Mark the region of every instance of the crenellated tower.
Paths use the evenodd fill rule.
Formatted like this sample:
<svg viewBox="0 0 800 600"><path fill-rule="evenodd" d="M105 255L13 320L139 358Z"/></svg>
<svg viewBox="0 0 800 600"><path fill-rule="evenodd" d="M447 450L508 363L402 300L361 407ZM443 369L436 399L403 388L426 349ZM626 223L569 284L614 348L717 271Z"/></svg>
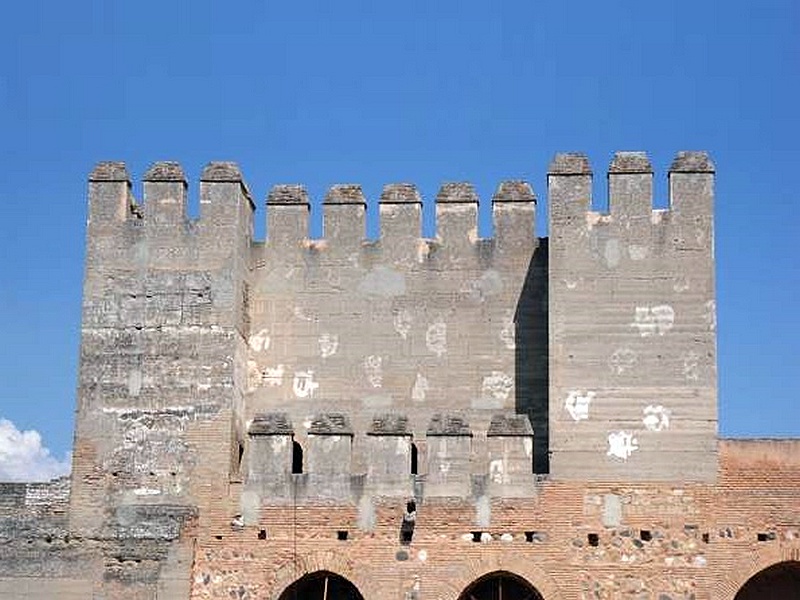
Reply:
<svg viewBox="0 0 800 600"><path fill-rule="evenodd" d="M359 185L334 185L323 198L323 238L309 238L310 199L302 185L277 185L267 194L267 240L252 240L253 202L236 165L211 162L200 177L200 219L186 217L186 178L177 163L158 162L144 175L144 203L132 198L129 174L121 163L100 163L90 177L81 359L71 518L77 530L114 535L143 518L198 514L207 531L226 526L233 514L247 526L257 524L266 505L333 503L360 507L376 498L459 498L488 508L491 498L535 496L534 473L584 481L713 480L716 473L716 395L712 218L713 166L704 153L680 153L670 169L670 208L652 209L652 167L643 153L617 153L609 171L610 213L591 210L592 173L584 155L558 154L549 171L550 239L534 237L536 197L525 181L503 181L491 199L494 230L490 239L477 236L478 195L469 183L445 183L435 197L436 236L421 237L422 196L412 184L387 184L379 197L380 238L365 238L366 199Z"/></svg>
<svg viewBox="0 0 800 600"><path fill-rule="evenodd" d="M551 473L557 478L593 481L664 480L714 481L717 471L717 405L713 222L714 167L706 153L680 152L669 171L669 209L653 210L651 163L643 152L617 152L608 173L609 214L591 210L592 173L585 155L559 153L550 165L548 180L550 208L549 276L549 390Z"/></svg>
<svg viewBox="0 0 800 600"><path fill-rule="evenodd" d="M73 529L90 535L118 537L152 519L175 518L198 510L202 516L227 493L226 483L237 465L238 434L234 415L242 411L246 380L246 342L249 316L248 293L253 204L236 165L213 162L204 169L200 186L201 219L191 221L186 214L187 183L180 165L172 162L154 163L144 177L144 204L138 204L131 194L130 178L123 163L100 163L90 176L79 382L70 515Z"/></svg>

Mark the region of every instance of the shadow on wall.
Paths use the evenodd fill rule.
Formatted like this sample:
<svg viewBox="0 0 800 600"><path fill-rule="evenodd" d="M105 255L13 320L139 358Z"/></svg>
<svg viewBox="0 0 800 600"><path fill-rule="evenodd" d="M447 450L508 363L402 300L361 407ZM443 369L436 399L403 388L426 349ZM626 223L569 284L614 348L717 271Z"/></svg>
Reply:
<svg viewBox="0 0 800 600"><path fill-rule="evenodd" d="M516 413L528 415L534 431L533 458L533 469L535 473L549 473L549 431L548 408L549 371L548 360L548 238L540 238L529 265L520 297L516 308L515 321L516 346L515 357L515 386L516 392L515 407Z"/></svg>

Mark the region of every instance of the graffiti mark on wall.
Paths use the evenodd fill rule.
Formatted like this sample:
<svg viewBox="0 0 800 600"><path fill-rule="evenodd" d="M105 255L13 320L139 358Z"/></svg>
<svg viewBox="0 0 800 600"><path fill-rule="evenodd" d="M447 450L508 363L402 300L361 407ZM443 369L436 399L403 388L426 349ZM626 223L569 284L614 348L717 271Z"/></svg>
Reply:
<svg viewBox="0 0 800 600"><path fill-rule="evenodd" d="M623 347L615 350L609 358L609 366L613 372L619 375L633 368L637 362L638 358L635 352L628 348Z"/></svg>
<svg viewBox="0 0 800 600"><path fill-rule="evenodd" d="M656 335L663 335L672 328L674 321L674 311L672 307L668 305L659 305L651 307L635 307L635 318L631 326L637 328L642 337L646 337Z"/></svg>
<svg viewBox="0 0 800 600"><path fill-rule="evenodd" d="M489 474L491 482L498 484L502 484L505 478L504 474L505 470L504 467L504 463L502 459L495 459L490 462Z"/></svg>
<svg viewBox="0 0 800 600"><path fill-rule="evenodd" d="M592 391L587 391L586 394L582 394L578 391L571 391L568 396L565 402L565 408L575 422L589 419L589 410L590 404L597 394Z"/></svg>
<svg viewBox="0 0 800 600"><path fill-rule="evenodd" d="M295 372L293 380L293 393L299 398L313 397L315 390L319 388L319 383L315 381L313 377L315 371L311 370Z"/></svg>
<svg viewBox="0 0 800 600"><path fill-rule="evenodd" d="M426 331L426 345L428 350L440 357L446 353L447 345L447 327L444 321L439 320L431 324Z"/></svg>
<svg viewBox="0 0 800 600"><path fill-rule="evenodd" d="M247 363L247 384L248 390L253 390L260 384L262 376L261 372L256 361L248 360Z"/></svg>
<svg viewBox="0 0 800 600"><path fill-rule="evenodd" d="M262 380L265 385L272 387L282 386L285 368L283 364L280 364L275 367L266 367L262 375Z"/></svg>
<svg viewBox="0 0 800 600"><path fill-rule="evenodd" d="M412 399L416 402L423 402L429 389L429 383L426 377L420 373L417 373L415 381L412 388Z"/></svg>
<svg viewBox="0 0 800 600"><path fill-rule="evenodd" d="M269 349L271 342L268 329L265 328L250 336L248 342L251 350L255 352L265 352Z"/></svg>
<svg viewBox="0 0 800 600"><path fill-rule="evenodd" d="M336 354L339 344L339 340L338 335L335 334L323 333L318 339L321 358L328 358Z"/></svg>
<svg viewBox="0 0 800 600"><path fill-rule="evenodd" d="M670 417L671 413L668 409L661 405L648 405L643 410L643 424L649 431L658 432L668 428L670 424Z"/></svg>
<svg viewBox="0 0 800 600"><path fill-rule="evenodd" d="M683 355L683 366L682 371L685 378L689 381L697 381L699 378L699 355L694 352L688 352Z"/></svg>
<svg viewBox="0 0 800 600"><path fill-rule="evenodd" d="M399 309L394 312L393 323L394 329L403 339L407 339L408 333L410 332L412 321L412 314L406 309Z"/></svg>
<svg viewBox="0 0 800 600"><path fill-rule="evenodd" d="M690 283L689 279L684 276L680 276L675 279L673 286L674 291L680 293L690 289Z"/></svg>
<svg viewBox="0 0 800 600"><path fill-rule="evenodd" d="M382 387L383 380L382 367L382 357L375 355L371 355L364 358L364 369L367 380L372 387L377 388Z"/></svg>
<svg viewBox="0 0 800 600"><path fill-rule="evenodd" d="M482 394L484 398L489 398L498 401L503 401L508 399L513 387L513 378L501 371L494 371L489 375L484 377L482 385Z"/></svg>
<svg viewBox="0 0 800 600"><path fill-rule="evenodd" d="M639 450L638 441L634 434L620 430L616 432L612 432L608 434L608 442L609 448L607 452L607 456L611 456L625 461L631 456L634 451Z"/></svg>
<svg viewBox="0 0 800 600"><path fill-rule="evenodd" d="M502 342L507 349L512 350L516 348L515 337L515 331L514 314L512 310L507 310L504 321L504 325L499 335Z"/></svg>
<svg viewBox="0 0 800 600"><path fill-rule="evenodd" d="M716 303L713 299L706 302L704 306L704 312L703 317L710 331L714 331L716 328Z"/></svg>

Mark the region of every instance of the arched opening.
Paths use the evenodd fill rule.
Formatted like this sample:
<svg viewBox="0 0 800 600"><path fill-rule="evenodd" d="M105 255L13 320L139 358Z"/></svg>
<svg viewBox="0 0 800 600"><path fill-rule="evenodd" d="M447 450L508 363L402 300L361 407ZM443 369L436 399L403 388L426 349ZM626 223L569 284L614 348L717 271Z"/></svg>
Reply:
<svg viewBox="0 0 800 600"><path fill-rule="evenodd" d="M363 600L363 597L356 587L348 580L334 573L326 571L319 571L303 576L288 587L281 595L279 600Z"/></svg>
<svg viewBox="0 0 800 600"><path fill-rule="evenodd" d="M736 595L734 600L797 600L800 596L800 562L794 561L787 561L775 564L757 573L746 582Z"/></svg>
<svg viewBox="0 0 800 600"><path fill-rule="evenodd" d="M469 585L460 596L458 600L543 600L541 593L523 578L506 571L496 571L483 576Z"/></svg>
<svg viewBox="0 0 800 600"><path fill-rule="evenodd" d="M293 440L292 453L292 474L303 474L303 451L302 447L299 442Z"/></svg>

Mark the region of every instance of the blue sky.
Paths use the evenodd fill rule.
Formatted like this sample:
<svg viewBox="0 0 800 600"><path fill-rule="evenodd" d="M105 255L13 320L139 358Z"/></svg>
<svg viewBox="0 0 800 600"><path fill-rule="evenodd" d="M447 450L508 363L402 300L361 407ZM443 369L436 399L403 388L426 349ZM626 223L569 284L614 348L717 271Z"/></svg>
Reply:
<svg viewBox="0 0 800 600"><path fill-rule="evenodd" d="M601 209L606 201L605 172L614 150L647 150L656 170L656 205L666 204L666 168L678 149L708 149L717 163L717 260L721 434L728 436L800 436L800 302L796 173L800 164L800 4L795 0L540 2L523 1L271 2L30 0L5 6L0 31L0 326L0 418L13 422L8 431L35 430L56 459L70 450L75 396L84 236L86 177L96 160L125 160L137 179L153 160L179 159L189 176L193 204L201 168L208 160L229 159L239 162L259 207L259 233L263 235L263 202L270 185L302 181L317 199L332 182L360 182L374 200L385 182L412 181L431 199L443 180L471 180L486 198L502 178L527 178L545 201L547 164L555 151L585 151L595 170L595 205ZM540 218L539 234L546 235L546 220Z"/></svg>

